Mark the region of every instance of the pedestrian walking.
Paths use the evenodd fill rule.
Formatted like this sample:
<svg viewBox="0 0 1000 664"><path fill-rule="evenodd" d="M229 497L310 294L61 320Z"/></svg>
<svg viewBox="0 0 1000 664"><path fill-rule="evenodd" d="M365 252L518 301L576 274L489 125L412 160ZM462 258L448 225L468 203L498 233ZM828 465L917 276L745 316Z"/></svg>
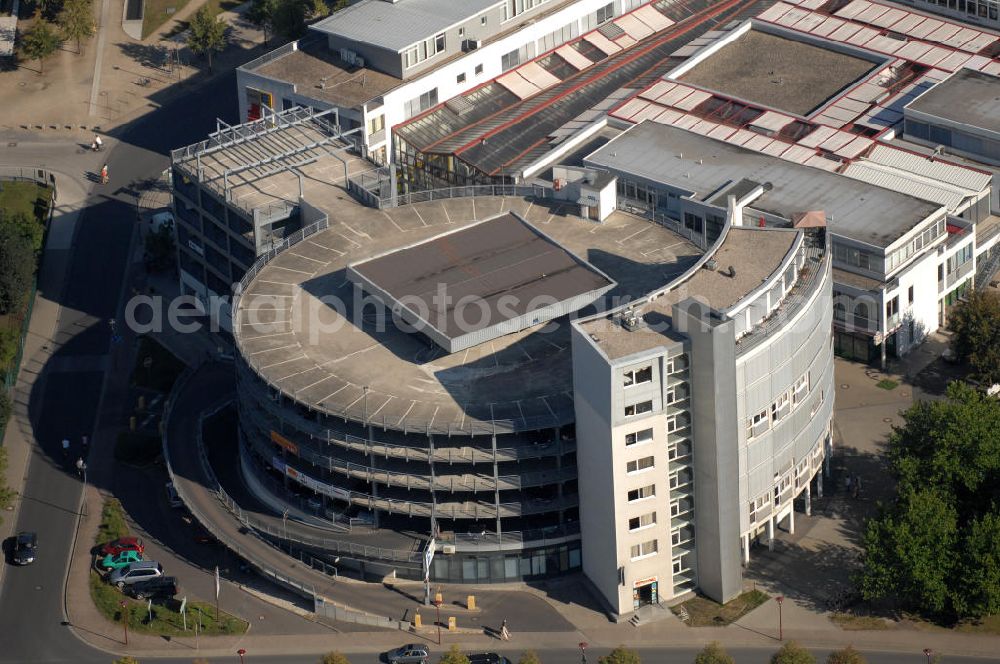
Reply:
<svg viewBox="0 0 1000 664"><path fill-rule="evenodd" d="M852 485L852 478L849 472L847 472L845 478L845 489L849 492L850 492Z"/></svg>
<svg viewBox="0 0 1000 664"><path fill-rule="evenodd" d="M101 184L107 184L109 180L108 165L104 164L102 167L100 172Z"/></svg>
<svg viewBox="0 0 1000 664"><path fill-rule="evenodd" d="M500 629L501 639L503 640L510 641L510 633L508 628L508 624L505 618L502 623L501 630Z"/></svg>
<svg viewBox="0 0 1000 664"><path fill-rule="evenodd" d="M82 477L83 471L85 465L82 457L78 457L78 458L75 464L78 474L78 475Z"/></svg>
<svg viewBox="0 0 1000 664"><path fill-rule="evenodd" d="M96 152L100 152L103 148L103 144L102 140L99 135L95 134L94 139L91 145L91 149Z"/></svg>
<svg viewBox="0 0 1000 664"><path fill-rule="evenodd" d="M857 476L854 480L854 497L857 498L860 496L862 489L862 485L860 476Z"/></svg>

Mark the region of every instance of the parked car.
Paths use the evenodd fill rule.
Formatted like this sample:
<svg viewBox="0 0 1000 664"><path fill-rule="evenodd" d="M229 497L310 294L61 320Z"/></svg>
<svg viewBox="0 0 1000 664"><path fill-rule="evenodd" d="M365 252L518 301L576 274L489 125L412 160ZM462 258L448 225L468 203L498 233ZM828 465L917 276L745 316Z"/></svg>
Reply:
<svg viewBox="0 0 1000 664"><path fill-rule="evenodd" d="M387 653L387 659L390 664L425 664L428 660L430 656L430 651L428 646L421 644L408 644Z"/></svg>
<svg viewBox="0 0 1000 664"><path fill-rule="evenodd" d="M35 561L37 545L37 533L24 531L17 534L15 540L11 556L13 564L20 565L28 565Z"/></svg>
<svg viewBox="0 0 1000 664"><path fill-rule="evenodd" d="M116 555L124 551L131 550L136 551L141 555L144 551L144 544L138 537L122 537L104 544L100 550L100 555L104 556L111 555Z"/></svg>
<svg viewBox="0 0 1000 664"><path fill-rule="evenodd" d="M154 561L142 561L133 563L121 568L112 571L108 578L109 582L121 589L128 585L163 575L163 569L161 565Z"/></svg>
<svg viewBox="0 0 1000 664"><path fill-rule="evenodd" d="M167 496L169 505L174 508L183 508L183 503L179 496L173 483L168 481L165 486Z"/></svg>
<svg viewBox="0 0 1000 664"><path fill-rule="evenodd" d="M101 562L101 566L107 569L118 569L130 564L142 561L142 556L138 551L132 550L124 550L117 554L111 554L104 556Z"/></svg>
<svg viewBox="0 0 1000 664"><path fill-rule="evenodd" d="M150 598L171 598L178 594L178 585L176 577L168 576L160 576L128 585L124 587L124 592L132 597L140 600Z"/></svg>
<svg viewBox="0 0 1000 664"><path fill-rule="evenodd" d="M485 653L475 653L467 655L470 664L512 664L509 659L497 653L487 652Z"/></svg>

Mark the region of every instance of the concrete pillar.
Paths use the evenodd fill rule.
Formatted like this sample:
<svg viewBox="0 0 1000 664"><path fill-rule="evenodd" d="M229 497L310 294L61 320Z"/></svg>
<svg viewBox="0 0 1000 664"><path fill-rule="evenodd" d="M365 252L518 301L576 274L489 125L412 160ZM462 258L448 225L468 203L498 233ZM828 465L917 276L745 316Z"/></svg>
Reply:
<svg viewBox="0 0 1000 664"><path fill-rule="evenodd" d="M811 516L811 482L807 482L805 489L805 494L804 498L805 502L805 512L806 516Z"/></svg>
<svg viewBox="0 0 1000 664"><path fill-rule="evenodd" d="M768 549L773 552L774 549L774 530L775 524L774 515L772 514L768 519L766 532L768 541Z"/></svg>
<svg viewBox="0 0 1000 664"><path fill-rule="evenodd" d="M749 551L750 541L749 534L745 534L742 536L743 562L744 567L749 566Z"/></svg>
<svg viewBox="0 0 1000 664"><path fill-rule="evenodd" d="M788 530L789 534L794 534L794 515L795 511L794 506L794 497L792 500L791 508L788 515Z"/></svg>
<svg viewBox="0 0 1000 664"><path fill-rule="evenodd" d="M818 497L823 498L823 484L824 486L823 473L821 472L817 472L815 477L817 485L817 493Z"/></svg>

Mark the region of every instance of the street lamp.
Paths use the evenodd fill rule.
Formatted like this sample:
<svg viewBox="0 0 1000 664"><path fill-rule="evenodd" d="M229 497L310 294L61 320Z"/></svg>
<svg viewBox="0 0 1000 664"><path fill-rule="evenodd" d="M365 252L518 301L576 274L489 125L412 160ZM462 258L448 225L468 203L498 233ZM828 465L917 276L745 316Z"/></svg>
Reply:
<svg viewBox="0 0 1000 664"><path fill-rule="evenodd" d="M581 664L587 664L587 660L586 656L585 651L589 644L586 642L580 642L578 645L580 649L581 653Z"/></svg>
<svg viewBox="0 0 1000 664"><path fill-rule="evenodd" d="M436 614L437 636L437 644L440 645L441 643L441 628L440 613L441 599L436 597L433 602L436 608Z"/></svg>
<svg viewBox="0 0 1000 664"><path fill-rule="evenodd" d="M122 610L123 623L124 629L124 643L127 647L128 643L128 630L127 632L128 622L127 604L124 600L120 600L119 604Z"/></svg>
<svg viewBox="0 0 1000 664"><path fill-rule="evenodd" d="M782 605L784 597L779 595L775 599L777 603L779 611L779 641L783 641L783 635L782 612Z"/></svg>
<svg viewBox="0 0 1000 664"><path fill-rule="evenodd" d="M241 664L244 664L244 655L246 654L246 650L243 648L241 648L237 650L237 654L239 655Z"/></svg>
<svg viewBox="0 0 1000 664"><path fill-rule="evenodd" d="M927 664L931 664L933 652L930 648L925 648L922 653L926 656L927 660Z"/></svg>

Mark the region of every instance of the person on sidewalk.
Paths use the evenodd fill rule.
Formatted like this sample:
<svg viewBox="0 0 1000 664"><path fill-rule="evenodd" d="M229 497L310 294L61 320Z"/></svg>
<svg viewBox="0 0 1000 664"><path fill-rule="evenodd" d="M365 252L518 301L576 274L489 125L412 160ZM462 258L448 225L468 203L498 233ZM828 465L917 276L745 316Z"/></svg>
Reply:
<svg viewBox="0 0 1000 664"><path fill-rule="evenodd" d="M101 184L107 184L109 180L108 165L104 164L102 167L100 172Z"/></svg>
<svg viewBox="0 0 1000 664"><path fill-rule="evenodd" d="M92 141L91 149L96 152L100 152L103 148L103 144L102 140L99 135L95 134L93 142Z"/></svg>
<svg viewBox="0 0 1000 664"><path fill-rule="evenodd" d="M500 635L502 640L510 641L510 635L507 620L504 619L501 626Z"/></svg>

